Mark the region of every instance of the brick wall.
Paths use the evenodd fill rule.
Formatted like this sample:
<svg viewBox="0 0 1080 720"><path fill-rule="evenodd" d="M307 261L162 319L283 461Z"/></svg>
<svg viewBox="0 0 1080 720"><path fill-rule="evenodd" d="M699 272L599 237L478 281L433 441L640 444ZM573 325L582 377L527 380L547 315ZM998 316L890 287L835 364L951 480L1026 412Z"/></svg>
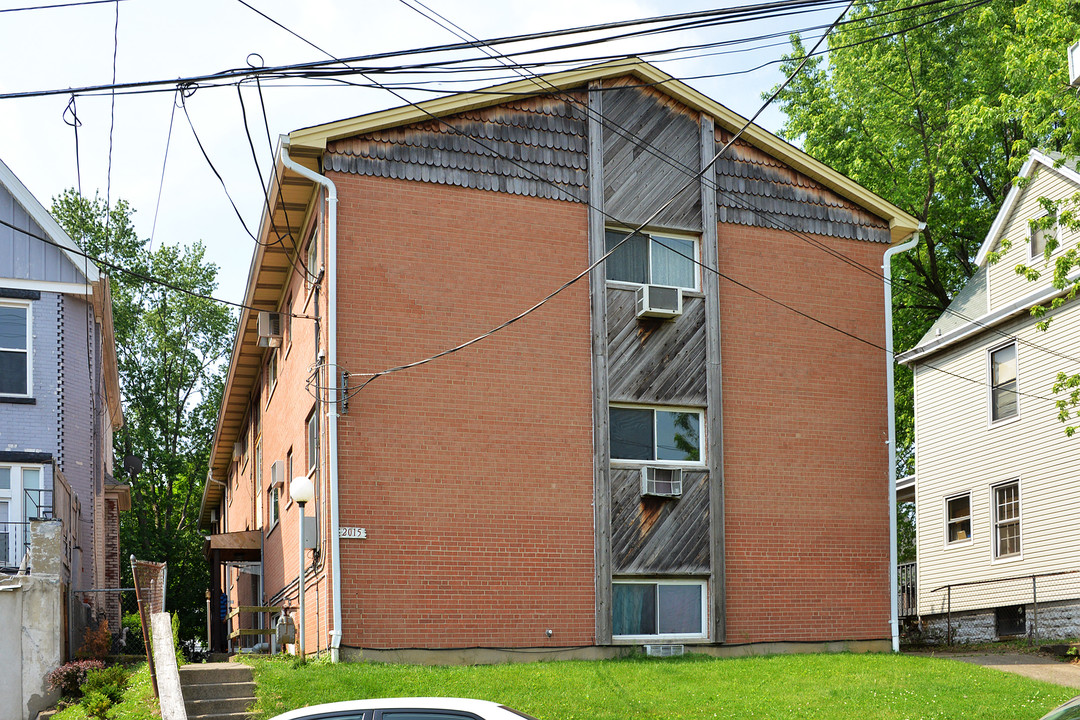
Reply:
<svg viewBox="0 0 1080 720"><path fill-rule="evenodd" d="M366 527L367 540L341 540L344 645L370 647L542 646L588 644L594 641L591 376L588 286L584 280L534 314L472 348L419 368L378 379L353 398L340 426L341 525ZM433 184L333 174L340 193L339 350L341 367L351 372L368 372L418 360L481 334L528 307L588 264L585 206Z"/></svg>
<svg viewBox="0 0 1080 720"><path fill-rule="evenodd" d="M723 374L727 601L727 642L881 638L889 636L889 550L885 375L885 352L816 323L721 279L720 294ZM789 233L721 224L719 228L720 271L808 314L880 346L884 345L883 281L847 265ZM816 238L877 273L885 247L875 243Z"/></svg>

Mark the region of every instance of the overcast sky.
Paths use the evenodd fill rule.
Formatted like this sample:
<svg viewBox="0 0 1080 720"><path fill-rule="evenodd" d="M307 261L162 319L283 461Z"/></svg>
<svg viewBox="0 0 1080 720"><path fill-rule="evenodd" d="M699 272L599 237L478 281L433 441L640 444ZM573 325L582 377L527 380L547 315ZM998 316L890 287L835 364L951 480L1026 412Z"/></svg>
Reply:
<svg viewBox="0 0 1080 720"><path fill-rule="evenodd" d="M117 3L14 12L2 10L67 0L0 0L0 94L109 84L117 29L117 82L173 79L244 67L255 52L267 66L323 60L327 57L235 0L123 0ZM203 240L210 259L223 268L219 297L241 301L254 245L231 208L227 196L199 150L182 110L173 111L174 93L116 95L110 172L110 96L77 97L79 164L83 194L126 199L136 210L135 225L141 237L153 237L154 245ZM457 42L453 35L397 0L247 0L252 6L338 58ZM542 2L425 0L426 6L483 39L747 3L743 0L716 2L667 1L549 0ZM70 95L24 99L0 99L0 157L47 208L63 189L77 186L75 131L64 119ZM256 231L264 198L242 121L236 86L199 88L185 101L194 126L248 226ZM657 60L656 65L741 114L749 116L761 106L761 93L782 80L777 65L726 77L699 77L746 70L779 57L788 48L782 37L753 52L703 55L717 50L685 53L685 58ZM263 83L270 137L301 128L403 104L382 89L319 85L291 80ZM840 9L832 6L815 14L647 37L566 51L559 59L583 59L614 53L632 54L830 24ZM255 86L244 86L248 119L265 174L271 158ZM446 93L517 78L507 69L471 85L452 82L469 76L449 75L431 89ZM783 116L773 107L757 122L776 133ZM417 101L434 97L436 92L410 91L407 98Z"/></svg>

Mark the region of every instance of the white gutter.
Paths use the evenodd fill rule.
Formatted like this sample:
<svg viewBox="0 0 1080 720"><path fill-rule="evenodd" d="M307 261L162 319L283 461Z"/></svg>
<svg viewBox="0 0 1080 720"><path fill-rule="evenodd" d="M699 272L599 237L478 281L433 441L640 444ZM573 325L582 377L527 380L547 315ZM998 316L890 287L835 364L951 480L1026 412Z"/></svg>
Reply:
<svg viewBox="0 0 1080 720"><path fill-rule="evenodd" d="M327 250L325 259L327 284L327 395L329 399L327 403L328 436L327 469L330 487L330 569L332 580L332 599L333 607L330 637L331 661L339 662L342 630L340 567L338 457L338 425L337 384L338 376L337 349L337 213L338 197L335 184L329 179L293 161L289 155L289 138L284 134L281 138L281 153L283 165L304 177L327 189Z"/></svg>
<svg viewBox="0 0 1080 720"><path fill-rule="evenodd" d="M886 362L888 431L889 523L890 542L889 577L890 607L890 620L893 652L899 652L898 586L897 567L896 456L896 439L894 373L892 304L892 283L891 262L894 255L911 250L918 244L919 235L916 231L907 242L888 248L883 255L883 269L885 304ZM925 227L925 223L920 223L920 231Z"/></svg>

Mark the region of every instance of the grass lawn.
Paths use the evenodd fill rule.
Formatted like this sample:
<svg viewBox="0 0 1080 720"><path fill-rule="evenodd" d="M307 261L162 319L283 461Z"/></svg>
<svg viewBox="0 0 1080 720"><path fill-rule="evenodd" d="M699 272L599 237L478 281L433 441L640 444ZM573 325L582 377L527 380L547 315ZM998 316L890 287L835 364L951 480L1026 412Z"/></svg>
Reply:
<svg viewBox="0 0 1080 720"><path fill-rule="evenodd" d="M296 667L288 660L251 659L258 687L257 717L266 718L296 707L340 700L402 696L462 696L493 700L546 720L599 720L751 718L1034 720L1077 693L1070 689L974 665L943 659L881 654L809 654L723 659L689 656L665 659L641 658L605 661L576 661L441 667L381 664L312 662Z"/></svg>

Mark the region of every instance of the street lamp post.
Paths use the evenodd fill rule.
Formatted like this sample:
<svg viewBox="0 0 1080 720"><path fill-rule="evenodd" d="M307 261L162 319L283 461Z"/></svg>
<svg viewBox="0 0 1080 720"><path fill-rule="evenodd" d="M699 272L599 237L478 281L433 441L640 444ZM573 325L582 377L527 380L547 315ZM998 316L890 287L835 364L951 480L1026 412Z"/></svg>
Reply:
<svg viewBox="0 0 1080 720"><path fill-rule="evenodd" d="M305 524L305 517L304 510L306 503L313 500L314 488L310 479L305 476L296 476L290 484L290 497L299 507L298 539L299 555L298 604L298 633L297 656L303 658L305 648L305 605L304 601L305 585L305 540L304 536Z"/></svg>

